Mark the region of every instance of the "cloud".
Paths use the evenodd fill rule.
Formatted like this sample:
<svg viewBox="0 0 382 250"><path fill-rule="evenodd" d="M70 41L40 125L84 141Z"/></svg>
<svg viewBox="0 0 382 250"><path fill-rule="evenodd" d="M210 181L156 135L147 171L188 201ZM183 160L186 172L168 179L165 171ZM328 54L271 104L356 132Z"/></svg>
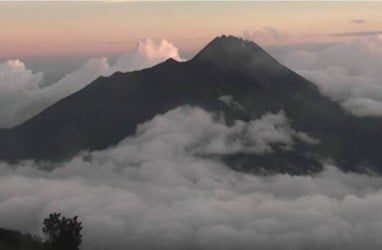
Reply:
<svg viewBox="0 0 382 250"><path fill-rule="evenodd" d="M43 84L43 73L34 73L26 67L24 63L19 60L9 60L0 64L0 128L11 127L16 125L32 117L44 109L59 100L81 89L101 75L107 76L116 71L131 71L140 69L150 67L171 57L177 60L182 60L176 47L166 40L155 41L151 39L145 39L138 42L136 49L125 55L120 56L114 65L110 65L107 58L93 58L87 61L81 68L74 72L66 75L58 81L47 86Z"/></svg>
<svg viewBox="0 0 382 250"><path fill-rule="evenodd" d="M356 38L348 42L332 45L319 50L310 51L306 50L299 50L291 51L278 58L284 64L302 75L317 84L323 94L340 103L345 109L354 114L360 116L380 116L382 112L382 74L381 70L382 64L382 36L372 36L370 37Z"/></svg>
<svg viewBox="0 0 382 250"><path fill-rule="evenodd" d="M351 19L350 22L356 24L362 24L366 23L366 20L364 19Z"/></svg>
<svg viewBox="0 0 382 250"><path fill-rule="evenodd" d="M380 30L376 30L378 31L354 31L339 33L335 33L328 35L330 36L337 37L341 37L358 36L369 36L378 35L382 34L382 31Z"/></svg>
<svg viewBox="0 0 382 250"><path fill-rule="evenodd" d="M140 138L158 138L161 140L163 136L169 134L166 147L173 147L179 150L187 149L197 153L229 154L238 153L255 153L260 154L272 152L272 146L277 145L281 146L286 150L290 150L293 146L295 139L311 144L314 139L303 133L296 131L290 127L289 121L283 112L275 113L267 113L258 119L247 122L237 121L230 127L226 126L222 117L216 117L199 108L184 107L180 107L161 115L157 116L151 121L143 124L137 128L137 132ZM173 136L175 130L178 137Z"/></svg>
<svg viewBox="0 0 382 250"><path fill-rule="evenodd" d="M50 163L23 162L18 165L0 164L0 226L39 234L43 218L54 210L69 216L78 215L84 224L84 236L83 249L191 249L379 249L381 245L382 223L382 178L352 173L344 173L332 166L326 166L324 171L314 176L293 176L282 174L271 176L256 176L231 170L219 161L197 156L198 148L208 148L209 142L219 140L224 141L230 128L225 127L216 114L210 114L198 108L183 107L171 111L139 126L137 134L127 138L117 146L106 150L80 154L68 162L61 163L52 171L43 171ZM276 124L284 116L280 114L270 114L252 122Z"/></svg>
<svg viewBox="0 0 382 250"><path fill-rule="evenodd" d="M9 60L0 64L0 121L1 127L8 126L14 123L18 118L23 116L30 111L28 107L32 102L38 102L35 97L40 89L39 83L42 81L42 73L38 73L34 74L31 70L26 69L25 65L19 60Z"/></svg>
<svg viewBox="0 0 382 250"><path fill-rule="evenodd" d="M136 50L131 53L121 56L117 60L113 67L113 71L127 71L138 70L143 68L152 66L169 58L172 58L178 61L184 60L180 57L178 49L171 43L164 39L162 39L159 41L155 41L150 39L139 40Z"/></svg>
<svg viewBox="0 0 382 250"><path fill-rule="evenodd" d="M346 109L351 111L354 115L361 116L382 116L382 102L380 101L376 101L372 99L362 98L356 98L345 101L342 105L346 108Z"/></svg>

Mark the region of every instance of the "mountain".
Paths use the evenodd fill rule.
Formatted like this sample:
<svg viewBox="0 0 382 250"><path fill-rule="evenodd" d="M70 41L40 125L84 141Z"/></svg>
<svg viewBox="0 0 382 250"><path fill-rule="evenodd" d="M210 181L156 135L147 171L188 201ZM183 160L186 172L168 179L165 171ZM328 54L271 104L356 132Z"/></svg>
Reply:
<svg viewBox="0 0 382 250"><path fill-rule="evenodd" d="M100 77L83 89L63 99L29 120L14 128L0 130L0 159L10 161L28 159L61 161L68 158L83 150L96 150L106 148L117 143L127 136L135 133L137 125L150 119L157 115L182 105L198 106L208 111L223 113L228 124L238 119L248 121L269 112L284 111L295 130L304 132L319 140L318 144L297 143L293 151L276 150L273 155L239 154L215 156L220 158L233 168L246 171L258 171L262 170L300 174L318 171L322 168L320 159L333 159L339 167L345 170L382 172L382 156L379 152L382 136L382 120L378 118L357 118L346 112L336 103L321 94L315 85L279 63L255 43L230 36L222 36L214 39L192 59L186 62L180 62L170 59L153 67L139 71L125 73L117 72L109 77ZM219 100L221 96L232 96L244 109L232 109Z"/></svg>

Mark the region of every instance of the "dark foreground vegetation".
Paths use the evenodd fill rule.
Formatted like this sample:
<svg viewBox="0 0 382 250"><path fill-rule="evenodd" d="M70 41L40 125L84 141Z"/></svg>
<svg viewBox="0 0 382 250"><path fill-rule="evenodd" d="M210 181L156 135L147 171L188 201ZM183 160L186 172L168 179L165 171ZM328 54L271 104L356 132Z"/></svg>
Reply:
<svg viewBox="0 0 382 250"><path fill-rule="evenodd" d="M3 250L79 250L79 247L82 241L82 236L81 231L83 227L77 216L70 218L63 217L58 213L52 213L44 220L42 230L45 236L44 240L36 236L21 233L16 231L5 229L0 229L0 249Z"/></svg>

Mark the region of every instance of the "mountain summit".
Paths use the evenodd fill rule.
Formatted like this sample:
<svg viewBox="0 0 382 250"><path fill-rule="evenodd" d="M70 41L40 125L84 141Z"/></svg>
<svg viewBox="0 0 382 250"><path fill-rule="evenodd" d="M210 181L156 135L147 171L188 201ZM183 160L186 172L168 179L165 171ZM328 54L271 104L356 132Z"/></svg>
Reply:
<svg viewBox="0 0 382 250"><path fill-rule="evenodd" d="M224 36L217 37L208 44L195 56L194 60L197 60L210 63L228 62L235 63L243 63L253 59L254 55L257 57L259 56L263 58L271 58L263 49L253 42L248 41L243 39L232 36Z"/></svg>
<svg viewBox="0 0 382 250"><path fill-rule="evenodd" d="M240 74L248 75L248 73L253 76L256 73L267 73L269 74L280 73L278 72L286 69L273 58L263 49L253 42L232 36L227 36L223 35L214 39L193 58L193 62L215 67L219 70L229 71L231 74L233 70Z"/></svg>
<svg viewBox="0 0 382 250"><path fill-rule="evenodd" d="M126 137L135 133L137 125L151 119L157 114L161 114L182 105L198 106L210 112L223 113L229 125L236 120L250 121L270 112L284 112L294 129L318 139L318 144L299 143L291 150L276 149L273 154L245 154L217 155L231 167L247 171L256 171L260 168L265 170L298 174L321 170L321 160L332 159L344 170L364 171L366 169L381 172L382 157L379 151L382 138L382 120L374 118L356 118L342 110L340 106L321 94L315 85L279 63L255 43L231 36L222 36L214 39L192 59L186 62L166 61L153 67L139 71L124 73L118 72L109 77L100 77L86 87L56 103L28 121L14 128L0 130L0 159L11 161L28 159L60 161L69 158L82 150L100 150L116 144ZM225 99L234 99L238 108L234 108L221 101Z"/></svg>

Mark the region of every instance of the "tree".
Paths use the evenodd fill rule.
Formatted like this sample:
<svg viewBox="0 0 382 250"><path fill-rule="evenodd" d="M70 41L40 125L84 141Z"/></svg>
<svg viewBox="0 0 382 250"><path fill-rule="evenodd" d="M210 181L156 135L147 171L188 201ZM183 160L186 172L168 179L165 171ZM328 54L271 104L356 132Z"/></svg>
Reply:
<svg viewBox="0 0 382 250"><path fill-rule="evenodd" d="M82 241L82 236L81 231L83 227L77 216L71 218L61 217L61 213L53 213L49 215L49 217L44 219L42 231L47 236L46 245L47 250L79 250L79 247Z"/></svg>

